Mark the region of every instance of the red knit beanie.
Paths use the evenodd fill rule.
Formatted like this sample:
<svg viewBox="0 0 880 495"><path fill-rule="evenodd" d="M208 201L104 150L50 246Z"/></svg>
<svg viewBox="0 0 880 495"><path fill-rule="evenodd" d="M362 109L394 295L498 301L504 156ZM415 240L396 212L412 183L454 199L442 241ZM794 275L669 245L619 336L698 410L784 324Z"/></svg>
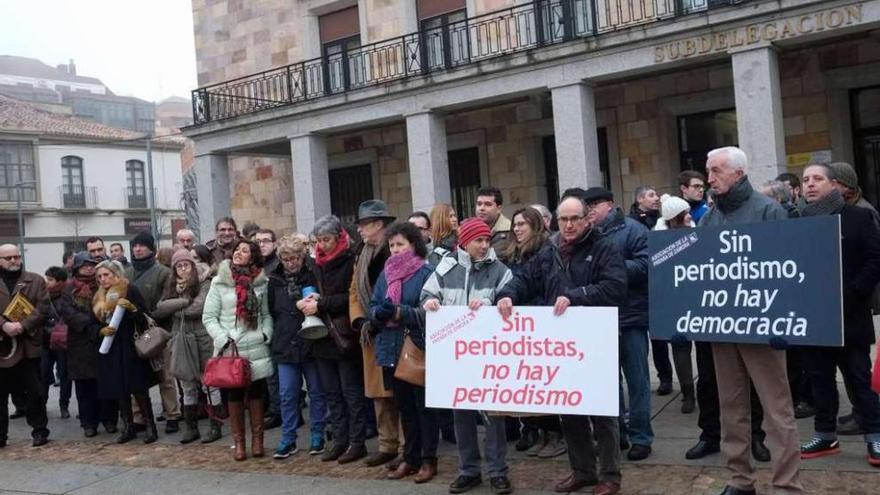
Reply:
<svg viewBox="0 0 880 495"><path fill-rule="evenodd" d="M459 245L464 248L472 241L482 236L491 237L492 233L491 230L487 224L478 218L474 217L465 221L459 226L458 235Z"/></svg>

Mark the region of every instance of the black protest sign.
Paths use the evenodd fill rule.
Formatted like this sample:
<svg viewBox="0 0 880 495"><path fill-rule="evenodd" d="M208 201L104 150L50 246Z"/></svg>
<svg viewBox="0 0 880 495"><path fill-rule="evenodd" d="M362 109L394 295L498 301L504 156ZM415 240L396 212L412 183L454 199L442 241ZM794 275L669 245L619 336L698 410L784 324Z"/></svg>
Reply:
<svg viewBox="0 0 880 495"><path fill-rule="evenodd" d="M838 215L759 223L658 231L649 233L650 268L649 275L650 326L652 338L671 339L676 335L684 335L688 340L741 343L767 343L774 337L782 338L790 345L843 346L843 332L840 225Z"/></svg>

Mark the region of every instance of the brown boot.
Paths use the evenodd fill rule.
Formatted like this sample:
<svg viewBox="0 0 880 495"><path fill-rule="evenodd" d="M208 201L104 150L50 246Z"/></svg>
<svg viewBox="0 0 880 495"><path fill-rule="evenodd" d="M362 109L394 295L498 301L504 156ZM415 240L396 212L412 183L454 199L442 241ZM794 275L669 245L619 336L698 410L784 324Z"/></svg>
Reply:
<svg viewBox="0 0 880 495"><path fill-rule="evenodd" d="M252 399L248 401L252 438L252 455L257 458L264 456L264 417L265 409L263 399Z"/></svg>
<svg viewBox="0 0 880 495"><path fill-rule="evenodd" d="M425 459L419 470L413 478L414 483L419 484L425 483L431 481L437 474L437 459Z"/></svg>
<svg viewBox="0 0 880 495"><path fill-rule="evenodd" d="M245 435L244 406L243 402L236 402L230 401L228 404L229 420L234 442L234 459L241 462L247 458L245 442Z"/></svg>

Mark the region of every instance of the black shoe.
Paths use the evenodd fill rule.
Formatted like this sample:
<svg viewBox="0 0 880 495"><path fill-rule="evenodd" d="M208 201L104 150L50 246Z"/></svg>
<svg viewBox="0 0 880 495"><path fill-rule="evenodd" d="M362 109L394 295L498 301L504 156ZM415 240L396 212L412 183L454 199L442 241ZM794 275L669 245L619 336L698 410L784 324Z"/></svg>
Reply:
<svg viewBox="0 0 880 495"><path fill-rule="evenodd" d="M114 423L104 423L103 425L106 432L106 433L110 434L114 434L118 432L118 428L116 424Z"/></svg>
<svg viewBox="0 0 880 495"><path fill-rule="evenodd" d="M689 460L693 460L700 459L712 454L720 452L720 447L719 443L700 440L696 445L687 451L685 457Z"/></svg>
<svg viewBox="0 0 880 495"><path fill-rule="evenodd" d="M0 448L5 448L7 444L7 440L5 439L0 439Z"/></svg>
<svg viewBox="0 0 880 495"><path fill-rule="evenodd" d="M515 445L515 450L520 452L525 451L532 447L536 443L538 436L538 431L530 428L525 430L517 441Z"/></svg>
<svg viewBox="0 0 880 495"><path fill-rule="evenodd" d="M628 440L628 439L623 436L621 436L619 443L620 449L621 451L625 451L629 450L631 446Z"/></svg>
<svg viewBox="0 0 880 495"><path fill-rule="evenodd" d="M132 425L132 429L135 433L144 432L146 431L146 425L137 423L133 423Z"/></svg>
<svg viewBox="0 0 880 495"><path fill-rule="evenodd" d="M32 447L39 447L45 445L49 442L48 435L38 435L33 437Z"/></svg>
<svg viewBox="0 0 880 495"><path fill-rule="evenodd" d="M158 422L162 422L166 421L166 416L165 418L164 414L161 414L155 418L155 421Z"/></svg>
<svg viewBox="0 0 880 495"><path fill-rule="evenodd" d="M351 445L338 459L338 464L345 464L353 462L363 458L367 456L367 451L364 445Z"/></svg>
<svg viewBox="0 0 880 495"><path fill-rule="evenodd" d="M837 428L837 435L862 435L865 433L861 426L859 422L854 416L855 415L851 415L844 421L840 421Z"/></svg>
<svg viewBox="0 0 880 495"><path fill-rule="evenodd" d="M728 485L719 495L756 495L756 491L754 489L750 490L743 490L732 487Z"/></svg>
<svg viewBox="0 0 880 495"><path fill-rule="evenodd" d="M658 396L664 396L672 394L672 381L662 381L658 387L657 392Z"/></svg>
<svg viewBox="0 0 880 495"><path fill-rule="evenodd" d="M762 440L753 437L752 441L751 446L752 455L755 460L759 462L771 462L771 453Z"/></svg>
<svg viewBox="0 0 880 495"><path fill-rule="evenodd" d="M331 448L326 450L324 454L321 458L321 462L328 462L335 461L347 450L347 445L336 444Z"/></svg>
<svg viewBox="0 0 880 495"><path fill-rule="evenodd" d="M11 419L17 419L25 416L26 412L22 410L18 409L17 409L8 417Z"/></svg>
<svg viewBox="0 0 880 495"><path fill-rule="evenodd" d="M801 419L811 417L815 415L815 408L811 405L804 402L799 402L794 408L794 414L796 419Z"/></svg>
<svg viewBox="0 0 880 495"><path fill-rule="evenodd" d="M513 488L509 480L506 476L499 476L495 477L490 477L490 484L492 492L497 495L504 495L512 493Z"/></svg>
<svg viewBox="0 0 880 495"><path fill-rule="evenodd" d="M179 424L178 420L167 420L166 424L165 431L166 434L170 434L177 433L179 430Z"/></svg>
<svg viewBox="0 0 880 495"><path fill-rule="evenodd" d="M95 437L98 433L96 428L92 427L86 427L88 428L84 428L84 435L86 438L90 438Z"/></svg>
<svg viewBox="0 0 880 495"><path fill-rule="evenodd" d="M801 459L811 459L833 455L837 454L841 452L838 440L826 440L817 438L813 438L808 442L800 446L801 455Z"/></svg>
<svg viewBox="0 0 880 495"><path fill-rule="evenodd" d="M478 486L482 483L481 475L472 476L459 475L449 486L449 493L456 494L464 493Z"/></svg>
<svg viewBox="0 0 880 495"><path fill-rule="evenodd" d="M264 420L264 430L268 430L276 428L282 426L282 421L280 417L276 415L267 416Z"/></svg>
<svg viewBox="0 0 880 495"><path fill-rule="evenodd" d="M63 419L69 419L70 415L69 411L67 407L62 407L60 411L60 418Z"/></svg>
<svg viewBox="0 0 880 495"><path fill-rule="evenodd" d="M638 461L643 460L650 456L652 450L651 446L637 444L633 444L633 445L627 454L627 459L631 461Z"/></svg>

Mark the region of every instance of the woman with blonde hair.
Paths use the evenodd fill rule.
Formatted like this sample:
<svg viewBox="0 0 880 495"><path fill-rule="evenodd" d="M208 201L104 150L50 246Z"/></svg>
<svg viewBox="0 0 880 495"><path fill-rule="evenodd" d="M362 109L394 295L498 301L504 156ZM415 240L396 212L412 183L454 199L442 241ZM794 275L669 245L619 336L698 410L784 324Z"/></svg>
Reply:
<svg viewBox="0 0 880 495"><path fill-rule="evenodd" d="M136 435L133 423L132 395L143 413L146 424L144 443L153 443L158 438L149 391L151 387L159 383L158 376L151 366L150 362L139 357L134 344L135 338L138 333L147 329L148 325L144 312L145 302L138 289L125 278L121 264L116 261L106 260L97 265L95 271L99 288L93 299L92 306L95 317L105 325L99 332L102 337L114 337L107 353L98 355L98 397L103 400L117 400L123 427L116 443L124 443L134 439ZM125 309L122 321L114 328L109 324L118 305Z"/></svg>
<svg viewBox="0 0 880 495"><path fill-rule="evenodd" d="M436 266L443 257L453 252L457 243L458 219L455 209L450 205L446 203L437 203L431 210L430 214L431 230L431 237L434 247L428 256L428 262L432 265Z"/></svg>

